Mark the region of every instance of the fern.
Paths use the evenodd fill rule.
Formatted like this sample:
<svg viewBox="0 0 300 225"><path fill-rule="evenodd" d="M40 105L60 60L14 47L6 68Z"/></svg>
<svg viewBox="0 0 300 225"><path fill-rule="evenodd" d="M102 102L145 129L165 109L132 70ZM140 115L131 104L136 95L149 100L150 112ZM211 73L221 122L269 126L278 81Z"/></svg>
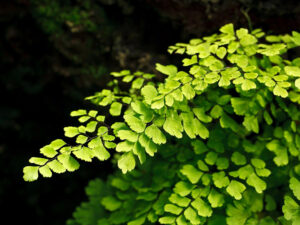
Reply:
<svg viewBox="0 0 300 225"><path fill-rule="evenodd" d="M168 48L169 53L186 55L181 66L155 64L157 71L167 76L163 82L157 82L154 75L140 72L132 73L126 70L112 73L115 78L109 85L111 89L106 89L86 98L93 103L104 108L103 112L92 110L88 111L82 109L72 112L71 116L78 117L81 126L64 128L66 137L73 138L74 142L69 144L65 140L59 139L40 149L42 157L33 157L28 161L33 164L24 168L24 180L31 181L38 179L39 174L45 177L51 177L53 173L61 173L78 169L79 165L78 159L90 162L94 158L104 161L113 155L116 163L121 170L110 176L106 183L100 180L91 181L87 189L90 201L81 205L74 214L74 219L69 221L68 225L83 224L126 224L130 225L153 224L205 224L214 225L287 224L298 225L300 220L300 122L300 57L291 61L287 59L288 50L300 45L300 33L294 32L290 35L266 36L262 30L257 29L250 33L247 29L242 28L235 31L231 23L220 28L220 33L200 39L194 39L187 43L179 43ZM105 116L105 107L112 117L122 118L121 122L110 124ZM125 91L119 88L119 81L130 84L129 90Z"/></svg>

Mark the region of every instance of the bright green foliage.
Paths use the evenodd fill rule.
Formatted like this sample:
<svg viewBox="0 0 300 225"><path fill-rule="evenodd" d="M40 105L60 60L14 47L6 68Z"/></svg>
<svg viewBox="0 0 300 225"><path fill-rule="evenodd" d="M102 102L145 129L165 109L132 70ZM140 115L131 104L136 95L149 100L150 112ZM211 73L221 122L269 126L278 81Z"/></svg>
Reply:
<svg viewBox="0 0 300 225"><path fill-rule="evenodd" d="M299 58L292 60L287 58L286 52L290 49L299 46L299 33L295 32L290 35L266 36L259 28L251 32L243 28L235 30L231 23L222 27L219 34L192 40L188 43L179 43L167 49L171 53L186 54L182 66L156 64L156 70L166 76L164 82L158 82L153 75L140 72L131 73L127 70L111 73L115 80L109 84L110 89L105 89L87 98L95 105L106 108L111 116L117 116L119 121L112 124L98 111L76 110L70 115L78 118L81 125L65 127L65 136L74 140L72 144L59 139L40 149L42 157L33 157L28 161L33 164L24 168L24 180L31 181L38 179L39 174L45 177L51 177L53 173L78 170L79 164L78 160L91 161L94 157L102 161L114 156L114 161L120 169L110 176L106 182L96 180L91 182L86 191L90 199L76 210L68 225L106 225L117 224L140 225L144 224L205 225L269 225L282 224L299 225L300 221L300 86L300 71ZM118 87L119 82L129 83L130 87L127 92Z"/></svg>

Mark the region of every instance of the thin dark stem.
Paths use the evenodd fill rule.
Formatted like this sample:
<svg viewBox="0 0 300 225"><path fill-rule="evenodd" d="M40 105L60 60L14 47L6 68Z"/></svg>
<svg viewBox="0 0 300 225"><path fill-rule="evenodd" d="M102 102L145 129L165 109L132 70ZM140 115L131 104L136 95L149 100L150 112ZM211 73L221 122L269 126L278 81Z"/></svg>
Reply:
<svg viewBox="0 0 300 225"><path fill-rule="evenodd" d="M251 33L253 29L252 27L251 18L250 18L248 13L249 9L249 7L247 10L241 9L242 14L244 15L247 20L248 24L248 26Z"/></svg>

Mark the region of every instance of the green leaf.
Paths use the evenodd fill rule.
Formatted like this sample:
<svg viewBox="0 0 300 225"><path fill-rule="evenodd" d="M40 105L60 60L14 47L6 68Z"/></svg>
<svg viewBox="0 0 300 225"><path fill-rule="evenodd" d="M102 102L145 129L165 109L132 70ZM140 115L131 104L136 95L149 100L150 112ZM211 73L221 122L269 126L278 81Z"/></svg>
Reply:
<svg viewBox="0 0 300 225"><path fill-rule="evenodd" d="M258 177L255 173L252 173L248 178L246 181L249 185L255 188L256 192L261 194L265 189L266 191L267 186L265 182L266 181L264 181Z"/></svg>
<svg viewBox="0 0 300 225"><path fill-rule="evenodd" d="M135 79L132 83L132 88L136 89L140 89L143 85L144 83L144 79L142 78L139 78Z"/></svg>
<svg viewBox="0 0 300 225"><path fill-rule="evenodd" d="M219 86L221 87L225 87L230 85L231 83L229 77L222 76L218 83Z"/></svg>
<svg viewBox="0 0 300 225"><path fill-rule="evenodd" d="M96 120L100 122L104 122L105 120L105 116L101 115L100 115L96 117Z"/></svg>
<svg viewBox="0 0 300 225"><path fill-rule="evenodd" d="M155 125L153 124L151 125L150 126L146 128L145 133L149 138L151 138L154 143L159 144L165 144L166 142L166 138L162 131Z"/></svg>
<svg viewBox="0 0 300 225"><path fill-rule="evenodd" d="M188 222L183 215L179 215L181 216L177 217L176 221L177 223L177 225L188 225Z"/></svg>
<svg viewBox="0 0 300 225"><path fill-rule="evenodd" d="M134 76L132 75L126 75L128 76L124 76L122 80L123 82L127 83L131 82L134 78Z"/></svg>
<svg viewBox="0 0 300 225"><path fill-rule="evenodd" d="M189 66L197 63L198 62L197 59L197 55L193 55L191 59L186 58L182 60L183 64L183 66Z"/></svg>
<svg viewBox="0 0 300 225"><path fill-rule="evenodd" d="M240 42L242 46L246 46L254 44L258 41L257 40L254 36L250 34L248 34L244 35L241 39Z"/></svg>
<svg viewBox="0 0 300 225"><path fill-rule="evenodd" d="M232 42L228 45L228 50L227 50L229 54L233 53L239 48L240 44L239 42L234 41Z"/></svg>
<svg viewBox="0 0 300 225"><path fill-rule="evenodd" d="M174 224L174 223L176 219L176 217L172 216L164 216L166 217L162 217L159 219L159 223L162 224Z"/></svg>
<svg viewBox="0 0 300 225"><path fill-rule="evenodd" d="M229 179L226 175L225 177L225 173L224 171L220 171L222 172L213 173L212 178L214 183L216 187L221 188L228 186L229 182Z"/></svg>
<svg viewBox="0 0 300 225"><path fill-rule="evenodd" d="M207 153L205 158L205 162L209 165L214 165L216 163L218 156L218 154L212 151L211 151Z"/></svg>
<svg viewBox="0 0 300 225"><path fill-rule="evenodd" d="M287 90L283 88L278 85L276 85L273 90L274 95L279 96L283 98L285 98L289 95L288 94Z"/></svg>
<svg viewBox="0 0 300 225"><path fill-rule="evenodd" d="M194 187L193 185L187 182L181 181L179 181L175 186L173 190L174 190L174 192L183 197L188 196L186 195L190 194Z"/></svg>
<svg viewBox="0 0 300 225"><path fill-rule="evenodd" d="M24 173L23 178L26 181L34 181L38 179L38 173L39 167L37 166L26 166L25 168L24 166L23 173Z"/></svg>
<svg viewBox="0 0 300 225"><path fill-rule="evenodd" d="M162 191L162 195L161 193L158 198L153 205L153 207L152 208L156 211L154 212L158 215L163 215L164 211L164 206L167 202L167 200L170 194L164 191L163 193Z"/></svg>
<svg viewBox="0 0 300 225"><path fill-rule="evenodd" d="M199 58L205 58L209 56L210 54L210 44L208 43L201 43L195 46L189 45L187 47L187 54L193 55L199 53Z"/></svg>
<svg viewBox="0 0 300 225"><path fill-rule="evenodd" d="M248 116L248 115L244 117L243 125L245 126L248 131L252 131L256 133L259 133L259 126L258 121L256 116Z"/></svg>
<svg viewBox="0 0 300 225"><path fill-rule="evenodd" d="M188 113L181 113L180 116L182 118L183 122L183 126L186 133L190 138L195 138L198 132L197 133L197 128L195 126L197 122L195 124L195 119L193 114L190 112Z"/></svg>
<svg viewBox="0 0 300 225"><path fill-rule="evenodd" d="M174 103L174 99L172 95L171 94L167 94L169 95L166 95L165 100L166 105L171 107Z"/></svg>
<svg viewBox="0 0 300 225"><path fill-rule="evenodd" d="M71 172L77 170L79 167L80 166L78 162L71 156L67 154L62 154L57 157L59 158L57 158L60 163L62 163L62 164L67 170Z"/></svg>
<svg viewBox="0 0 300 225"><path fill-rule="evenodd" d="M245 185L235 180L232 180L228 186L227 185L226 191L233 197L237 200L240 200L242 198L242 194L246 189Z"/></svg>
<svg viewBox="0 0 300 225"><path fill-rule="evenodd" d="M218 49L216 53L219 58L223 59L226 54L227 50L226 52L226 48L222 47L218 48Z"/></svg>
<svg viewBox="0 0 300 225"><path fill-rule="evenodd" d="M281 40L279 36L272 35L268 35L267 37L266 35L266 40L269 42L280 42Z"/></svg>
<svg viewBox="0 0 300 225"><path fill-rule="evenodd" d="M50 145L54 150L58 150L59 149L65 145L67 144L61 139L57 139L53 141L50 143Z"/></svg>
<svg viewBox="0 0 300 225"><path fill-rule="evenodd" d="M273 120L271 116L268 112L269 111L264 111L264 114L263 115L265 120L268 125L271 125L273 122Z"/></svg>
<svg viewBox="0 0 300 225"><path fill-rule="evenodd" d="M78 127L78 129L79 133L85 134L86 132L86 127L82 125Z"/></svg>
<svg viewBox="0 0 300 225"><path fill-rule="evenodd" d="M145 152L146 151L148 155L153 156L157 152L157 148L155 144L151 141L152 140L145 135L143 133L141 136L140 134L139 140L140 144L145 148Z"/></svg>
<svg viewBox="0 0 300 225"><path fill-rule="evenodd" d="M98 124L98 122L94 121L92 121L88 123L86 127L86 131L91 133L95 131Z"/></svg>
<svg viewBox="0 0 300 225"><path fill-rule="evenodd" d="M90 118L90 116L83 116L78 119L80 123L84 123L88 121Z"/></svg>
<svg viewBox="0 0 300 225"><path fill-rule="evenodd" d="M241 39L247 35L248 34L248 30L244 28L241 28L237 30L236 33L237 37L240 39Z"/></svg>
<svg viewBox="0 0 300 225"><path fill-rule="evenodd" d="M292 221L291 225L299 225L300 217L300 208L299 204L290 197L289 196L285 196L284 199L284 204L282 208L282 210L284 214L285 219L289 220L287 221Z"/></svg>
<svg viewBox="0 0 300 225"><path fill-rule="evenodd" d="M119 77L125 76L131 74L130 70L123 70L119 72L112 72L110 73L112 76Z"/></svg>
<svg viewBox="0 0 300 225"><path fill-rule="evenodd" d="M151 109L156 109L157 110L163 108L165 104L164 99L165 98L162 98L158 100L152 102L151 107Z"/></svg>
<svg viewBox="0 0 300 225"><path fill-rule="evenodd" d="M49 160L48 159L36 157L31 157L29 160L30 163L42 166L42 165L47 164L45 163Z"/></svg>
<svg viewBox="0 0 300 225"><path fill-rule="evenodd" d="M139 142L136 142L134 145L133 149L133 153L138 156L140 163L143 164L145 162L146 158L145 150L141 145Z"/></svg>
<svg viewBox="0 0 300 225"><path fill-rule="evenodd" d="M127 140L131 142L135 142L137 141L139 136L138 135L138 134L130 130L119 130L117 134L117 138L118 137L122 140Z"/></svg>
<svg viewBox="0 0 300 225"><path fill-rule="evenodd" d="M180 195L172 193L170 197L169 196L169 201L181 207L187 207L189 204L191 200L189 198L180 196Z"/></svg>
<svg viewBox="0 0 300 225"><path fill-rule="evenodd" d="M208 151L208 148L206 146L203 142L204 141L198 140L195 141L194 142L193 140L192 145L196 154L198 154L198 155Z"/></svg>
<svg viewBox="0 0 300 225"><path fill-rule="evenodd" d="M238 177L241 179L245 179L251 175L253 173L254 173L253 167L252 166L248 164L249 165L244 166L239 168L237 172L238 173Z"/></svg>
<svg viewBox="0 0 300 225"><path fill-rule="evenodd" d="M271 175L271 171L269 169L263 168L264 169L255 168L255 170L258 176L263 177L269 177Z"/></svg>
<svg viewBox="0 0 300 225"><path fill-rule="evenodd" d="M291 190L292 190L294 195L295 195L298 200L300 200L300 181L298 180L294 177L293 176L290 180L290 185L289 185Z"/></svg>
<svg viewBox="0 0 300 225"><path fill-rule="evenodd" d="M138 218L129 222L128 221L128 225L140 225L144 224L146 217L147 216L142 216Z"/></svg>
<svg viewBox="0 0 300 225"><path fill-rule="evenodd" d="M111 141L115 140L115 136L107 134L106 132L102 137L103 140L106 141Z"/></svg>
<svg viewBox="0 0 300 225"><path fill-rule="evenodd" d="M250 215L250 213L242 207L241 203L239 203L235 202L236 207L232 206L234 205L228 204L228 205L226 209L226 212L228 216L226 219L227 224L230 225L244 225L246 221Z"/></svg>
<svg viewBox="0 0 300 225"><path fill-rule="evenodd" d="M216 105L211 109L210 114L210 116L215 119L219 118L223 113L223 110L221 106L217 105Z"/></svg>
<svg viewBox="0 0 300 225"><path fill-rule="evenodd" d="M104 197L101 201L101 203L105 208L106 209L110 211L114 211L120 208L122 203L114 197L112 196L108 196Z"/></svg>
<svg viewBox="0 0 300 225"><path fill-rule="evenodd" d="M219 157L216 162L217 169L220 170L224 170L228 168L229 166L229 160L227 158L223 157Z"/></svg>
<svg viewBox="0 0 300 225"><path fill-rule="evenodd" d="M123 142L121 142L117 144L116 149L117 152L130 152L133 148L134 144L133 142L125 141Z"/></svg>
<svg viewBox="0 0 300 225"><path fill-rule="evenodd" d="M175 76L177 72L177 67L173 65L169 65L165 66L158 63L156 63L156 70L166 75L171 76Z"/></svg>
<svg viewBox="0 0 300 225"><path fill-rule="evenodd" d="M218 192L214 189L212 189L209 194L208 196L208 200L213 208L221 207L223 206L225 202L224 197L224 195Z"/></svg>
<svg viewBox="0 0 300 225"><path fill-rule="evenodd" d="M181 120L177 113L178 112L172 111L170 115L168 116L167 117L163 125L164 130L171 135L176 137L178 138L182 138L183 126L182 128Z"/></svg>
<svg viewBox="0 0 300 225"><path fill-rule="evenodd" d="M183 101L184 97L182 91L179 89L177 89L171 93L172 96L175 100L180 102Z"/></svg>
<svg viewBox="0 0 300 225"><path fill-rule="evenodd" d="M58 151L54 150L54 148L49 145L47 145L40 149L40 153L47 157L52 158L58 153L56 152Z"/></svg>
<svg viewBox="0 0 300 225"><path fill-rule="evenodd" d="M93 149L93 153L95 157L97 157L100 161L104 161L108 159L110 157L110 153L107 151L103 145L104 144L102 144L98 146Z"/></svg>
<svg viewBox="0 0 300 225"><path fill-rule="evenodd" d="M83 147L79 149L72 152L76 157L82 160L89 162L91 162L94 155L93 154L92 150L86 147Z"/></svg>
<svg viewBox="0 0 300 225"><path fill-rule="evenodd" d="M300 77L300 67L294 66L285 66L284 69L287 74L294 77Z"/></svg>
<svg viewBox="0 0 300 225"><path fill-rule="evenodd" d="M221 27L220 30L222 33L231 34L229 35L234 35L234 27L232 23L228 24L227 24Z"/></svg>
<svg viewBox="0 0 300 225"><path fill-rule="evenodd" d="M64 166L59 162L55 159L55 160L52 161L47 164L52 171L56 173L64 173L66 170Z"/></svg>
<svg viewBox="0 0 300 225"><path fill-rule="evenodd" d="M268 150L275 152L280 151L281 148L282 150L282 147L280 141L276 139L274 139L268 143L267 144L266 146Z"/></svg>
<svg viewBox="0 0 300 225"><path fill-rule="evenodd" d="M127 152L129 153L125 153L119 158L118 163L118 167L122 170L123 174L128 173L126 172L132 171L135 167L136 163L132 152Z"/></svg>
<svg viewBox="0 0 300 225"><path fill-rule="evenodd" d="M212 214L212 210L210 206L203 200L200 197L196 199L190 204L198 211L198 215L204 217L210 217Z"/></svg>
<svg viewBox="0 0 300 225"><path fill-rule="evenodd" d="M291 38L294 43L299 46L300 44L300 33L296 32L297 31L292 31L292 33L293 37Z"/></svg>
<svg viewBox="0 0 300 225"><path fill-rule="evenodd" d="M200 179L203 174L204 173L198 170L193 166L189 164L188 165L184 165L182 169L179 171L188 178L191 183L196 184Z"/></svg>
<svg viewBox="0 0 300 225"><path fill-rule="evenodd" d="M96 117L98 113L98 111L94 110L90 110L88 114L88 115L92 117Z"/></svg>
<svg viewBox="0 0 300 225"><path fill-rule="evenodd" d="M245 156L238 152L234 152L231 157L231 161L236 165L245 165L247 161Z"/></svg>
<svg viewBox="0 0 300 225"><path fill-rule="evenodd" d="M48 178L52 176L52 173L48 165L46 165L41 167L40 166L39 171L43 177L47 177Z"/></svg>
<svg viewBox="0 0 300 225"><path fill-rule="evenodd" d="M252 89L256 89L256 85L255 82L252 81L247 79L244 79L244 80L241 87L243 91L247 91Z"/></svg>
<svg viewBox="0 0 300 225"><path fill-rule="evenodd" d="M113 102L110 107L109 111L112 116L119 116L121 113L122 108L122 104L118 102Z"/></svg>
<svg viewBox="0 0 300 225"><path fill-rule="evenodd" d="M202 184L205 186L206 186L210 185L211 181L211 175L207 173L205 174L201 177Z"/></svg>
<svg viewBox="0 0 300 225"><path fill-rule="evenodd" d="M64 128L65 134L66 137L70 137L70 138L74 137L79 134L78 128L77 127L73 127L69 126L71 127L66 127Z"/></svg>
<svg viewBox="0 0 300 225"><path fill-rule="evenodd" d="M136 102L132 102L131 105L132 109L137 113L141 115L141 120L146 123L147 123L151 122L153 118L153 114L152 110L147 107L146 106L143 102L139 101L134 101Z"/></svg>
<svg viewBox="0 0 300 225"><path fill-rule="evenodd" d="M249 108L249 100L245 98L231 98L231 103L235 113L238 115L244 115L248 112Z"/></svg>
<svg viewBox="0 0 300 225"><path fill-rule="evenodd" d="M145 102L150 105L153 100L158 94L156 88L152 85L148 85L144 86L141 90L141 93L145 99Z"/></svg>
<svg viewBox="0 0 300 225"><path fill-rule="evenodd" d="M166 204L164 207L164 209L165 211L173 214L178 215L182 212L183 208L177 206L172 204Z"/></svg>
<svg viewBox="0 0 300 225"><path fill-rule="evenodd" d="M201 221L198 215L195 210L191 207L189 207L184 211L184 215L186 218L187 219L193 224L200 224Z"/></svg>
<svg viewBox="0 0 300 225"><path fill-rule="evenodd" d="M205 114L205 112L204 108L193 108L193 111L196 117L201 121L205 123L210 123L212 120L213 119L209 116Z"/></svg>
<svg viewBox="0 0 300 225"><path fill-rule="evenodd" d="M82 109L78 109L80 110L72 111L70 115L73 117L86 115L87 113L87 111Z"/></svg>
<svg viewBox="0 0 300 225"><path fill-rule="evenodd" d="M244 68L248 65L248 57L245 55L236 55L235 60L235 61L239 67Z"/></svg>
<svg viewBox="0 0 300 225"><path fill-rule="evenodd" d="M238 132L239 128L239 124L233 119L225 113L223 113L220 119L220 124L222 128L230 128L232 131L237 132Z"/></svg>
<svg viewBox="0 0 300 225"><path fill-rule="evenodd" d="M209 72L211 73L207 73L205 76L204 81L205 83L212 84L218 82L220 78L220 75L216 72ZM213 70L218 70L220 69L216 69L210 68Z"/></svg>
<svg viewBox="0 0 300 225"><path fill-rule="evenodd" d="M112 186L117 188L123 191L125 191L129 189L130 185L130 183L129 183L123 179L116 177L114 177L111 182L111 184Z"/></svg>
<svg viewBox="0 0 300 225"><path fill-rule="evenodd" d="M144 131L146 126L141 120L136 117L132 115L125 115L124 118L126 122L132 130L138 133L140 133Z"/></svg>
<svg viewBox="0 0 300 225"><path fill-rule="evenodd" d="M157 194L156 193L148 192L144 192L140 193L136 199L139 200L152 201L156 199L157 198Z"/></svg>
<svg viewBox="0 0 300 225"><path fill-rule="evenodd" d="M102 146L102 141L100 137L96 137L94 138L88 143L88 147L92 149L98 146ZM80 147L79 145L78 147Z"/></svg>
<svg viewBox="0 0 300 225"><path fill-rule="evenodd" d="M274 198L270 195L266 195L265 199L266 203L265 207L267 211L274 211L276 208L276 202Z"/></svg>
<svg viewBox="0 0 300 225"><path fill-rule="evenodd" d="M266 165L264 161L260 159L256 158L252 158L251 160L251 164L255 167L260 169L265 168L265 164Z"/></svg>
<svg viewBox="0 0 300 225"><path fill-rule="evenodd" d="M275 156L274 161L278 166L283 166L288 164L289 160L287 152L287 149L283 146L281 146L279 141L275 139L276 140L273 140L266 145L267 149L268 149L276 154L276 158Z"/></svg>
<svg viewBox="0 0 300 225"><path fill-rule="evenodd" d="M194 118L192 122L193 122L192 125L192 129L194 129L196 134L197 134L203 139L207 139L209 136L209 130L198 120ZM187 130L186 128L185 126L185 130Z"/></svg>
<svg viewBox="0 0 300 225"><path fill-rule="evenodd" d="M76 143L81 144L85 144L87 142L88 138L87 136L83 135L79 135L78 137L77 135L76 142Z"/></svg>
<svg viewBox="0 0 300 225"><path fill-rule="evenodd" d="M190 84L187 84L183 85L181 89L183 94L184 94L184 95L188 100L193 99L195 95L195 91L194 90Z"/></svg>
<svg viewBox="0 0 300 225"><path fill-rule="evenodd" d="M208 166L201 160L198 160L197 163L199 169L203 171L208 172L209 170Z"/></svg>

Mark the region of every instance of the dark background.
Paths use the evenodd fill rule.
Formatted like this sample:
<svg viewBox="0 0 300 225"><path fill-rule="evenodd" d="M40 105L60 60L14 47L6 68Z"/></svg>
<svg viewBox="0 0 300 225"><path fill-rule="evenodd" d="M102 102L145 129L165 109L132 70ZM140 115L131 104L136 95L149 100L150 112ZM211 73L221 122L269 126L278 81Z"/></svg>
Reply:
<svg viewBox="0 0 300 225"><path fill-rule="evenodd" d="M166 63L175 62L177 57L168 57L166 51L169 45L216 32L221 25L231 22L237 27L248 27L247 14L251 19L251 25L255 28L262 28L269 33L289 33L300 28L300 1L258 0L146 0L63 0L0 0L0 6L0 143L0 195L1 221L9 220L3 224L60 225L70 218L75 207L85 200L84 188L90 179L97 177L105 178L112 170L110 163L82 163L80 171L59 175L55 175L50 179L41 179L32 183L27 183L22 180L22 168L27 165L28 159L39 154L39 148L63 136L63 127L76 123L69 116L70 111L83 107L88 108L93 107L87 102L83 101L84 97L102 89L110 78L109 72L123 69L140 70L147 72L154 72L154 66L156 62Z"/></svg>

